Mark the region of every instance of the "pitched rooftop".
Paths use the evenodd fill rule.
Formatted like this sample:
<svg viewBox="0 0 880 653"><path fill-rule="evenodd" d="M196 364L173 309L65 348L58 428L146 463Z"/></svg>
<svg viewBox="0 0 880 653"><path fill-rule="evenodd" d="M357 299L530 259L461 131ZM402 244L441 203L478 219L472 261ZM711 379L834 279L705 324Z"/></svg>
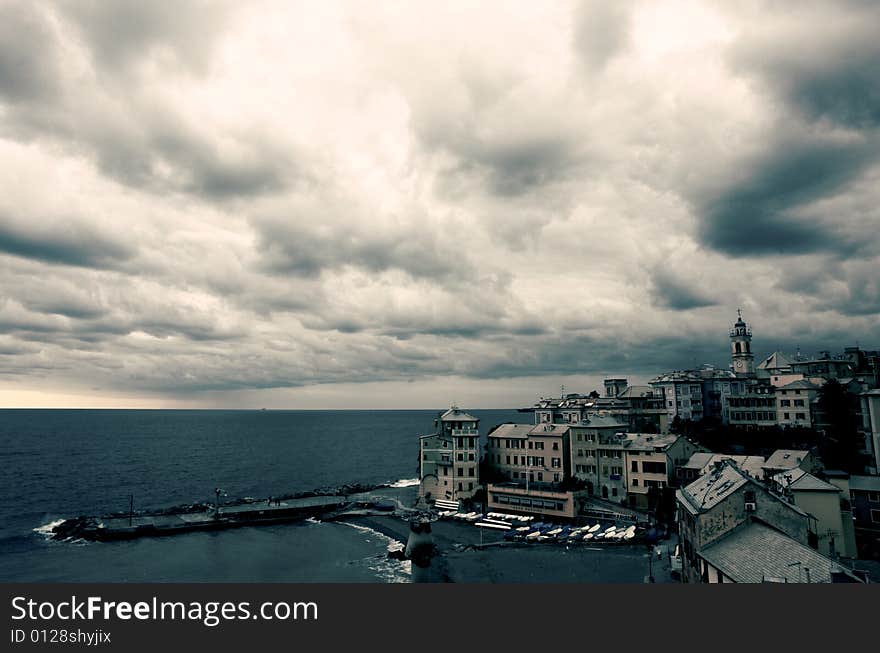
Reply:
<svg viewBox="0 0 880 653"><path fill-rule="evenodd" d="M534 428L534 424L522 424L506 423L500 425L488 435L489 437L496 438L515 438L524 439L528 437L530 431Z"/></svg>
<svg viewBox="0 0 880 653"><path fill-rule="evenodd" d="M745 484L750 482L748 477L729 460L721 461L719 468L702 476L677 492L678 497L683 499L682 504L693 514L698 514L712 508Z"/></svg>
<svg viewBox="0 0 880 653"><path fill-rule="evenodd" d="M787 450L781 449L774 452L767 460L764 467L768 469L792 469L799 466L806 458L810 453L805 450Z"/></svg>
<svg viewBox="0 0 880 653"><path fill-rule="evenodd" d="M736 583L760 583L769 578L785 579L789 583L807 582L805 570L809 569L810 583L831 583L831 571L848 573L833 561L782 533L758 521L754 521L733 531L714 542L700 552L700 556Z"/></svg>
<svg viewBox="0 0 880 653"><path fill-rule="evenodd" d="M477 418L462 410L456 406L453 406L446 411L439 417L443 421L471 421L475 422L479 421Z"/></svg>
<svg viewBox="0 0 880 653"><path fill-rule="evenodd" d="M836 486L826 482L799 468L796 468L777 473L772 479L782 487L799 491L826 491L839 493L840 489Z"/></svg>

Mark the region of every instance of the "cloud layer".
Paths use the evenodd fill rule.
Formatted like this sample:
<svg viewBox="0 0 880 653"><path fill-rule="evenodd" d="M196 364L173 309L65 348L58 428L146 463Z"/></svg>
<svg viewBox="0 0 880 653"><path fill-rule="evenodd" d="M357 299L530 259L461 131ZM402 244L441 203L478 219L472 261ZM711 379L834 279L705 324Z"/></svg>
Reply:
<svg viewBox="0 0 880 653"><path fill-rule="evenodd" d="M436 404L527 403L563 378L591 383L607 373L645 379L666 369L726 360L726 329L740 306L755 328L757 349L875 346L880 320L880 51L874 31L880 12L872 3L698 3L685 0L534 3L323 3L190 1L177 3L9 2L0 4L0 390L7 406L23 393L124 397L128 403L177 402L182 405L361 405L328 388L393 388L394 406L422 405L436 386Z"/></svg>

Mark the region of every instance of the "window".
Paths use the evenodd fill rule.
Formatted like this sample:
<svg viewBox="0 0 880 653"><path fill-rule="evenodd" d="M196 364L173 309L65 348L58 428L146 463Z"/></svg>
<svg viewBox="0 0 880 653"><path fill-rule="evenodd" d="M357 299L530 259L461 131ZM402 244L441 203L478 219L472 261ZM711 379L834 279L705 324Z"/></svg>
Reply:
<svg viewBox="0 0 880 653"><path fill-rule="evenodd" d="M463 453L459 452L457 455L457 459L458 461L462 461L464 460L464 456Z"/></svg>
<svg viewBox="0 0 880 653"><path fill-rule="evenodd" d="M666 464L663 462L643 462L642 467L643 473L660 474L666 474Z"/></svg>
<svg viewBox="0 0 880 653"><path fill-rule="evenodd" d="M805 420L805 414L803 413L796 413L796 419L799 420Z"/></svg>
<svg viewBox="0 0 880 653"><path fill-rule="evenodd" d="M561 459L559 458L552 458L551 460L551 464L553 468L561 468Z"/></svg>
<svg viewBox="0 0 880 653"><path fill-rule="evenodd" d="M473 490L473 484L474 483L470 482L468 484L468 490Z"/></svg>
<svg viewBox="0 0 880 653"><path fill-rule="evenodd" d="M538 481L543 481L543 472L538 472L537 475Z"/></svg>
<svg viewBox="0 0 880 653"><path fill-rule="evenodd" d="M533 443L532 441L528 441L528 447L529 449L533 449Z"/></svg>
<svg viewBox="0 0 880 653"><path fill-rule="evenodd" d="M880 502L880 492L868 492L867 494L868 498L868 501L871 502L875 503Z"/></svg>
<svg viewBox="0 0 880 653"><path fill-rule="evenodd" d="M618 489L615 487L613 487L612 490L612 496L616 497L617 495L618 497Z"/></svg>
<svg viewBox="0 0 880 653"><path fill-rule="evenodd" d="M880 523L880 510L874 509L873 508L870 512L871 516L871 521L875 523Z"/></svg>
<svg viewBox="0 0 880 653"><path fill-rule="evenodd" d="M462 467L458 467L457 470L457 475L460 476L464 476L463 468Z"/></svg>
<svg viewBox="0 0 880 653"><path fill-rule="evenodd" d="M791 401L787 399L783 400L780 400L780 405L784 407L790 407L791 405Z"/></svg>
<svg viewBox="0 0 880 653"><path fill-rule="evenodd" d="M468 476L470 477L474 477L475 475L475 468L471 467L469 468L468 469Z"/></svg>
<svg viewBox="0 0 880 653"><path fill-rule="evenodd" d="M510 465L511 463L511 458L508 454L508 456L506 456L506 464Z"/></svg>
<svg viewBox="0 0 880 653"><path fill-rule="evenodd" d="M555 441L554 440L552 449L555 451L559 450L559 447L558 442Z"/></svg>
<svg viewBox="0 0 880 653"><path fill-rule="evenodd" d="M577 441L580 442L582 441L582 435L583 434L579 433L577 435Z"/></svg>
<svg viewBox="0 0 880 653"><path fill-rule="evenodd" d="M464 483L460 482L458 484L458 489L459 491L463 491L463 484Z"/></svg>
<svg viewBox="0 0 880 653"><path fill-rule="evenodd" d="M638 473L638 461L632 461L631 466L631 471L634 472Z"/></svg>
<svg viewBox="0 0 880 653"><path fill-rule="evenodd" d="M560 480L560 474L558 473L554 473L553 478L554 482L559 482ZM880 511L876 511L879 512L880 512Z"/></svg>
<svg viewBox="0 0 880 653"><path fill-rule="evenodd" d="M794 405L797 407L804 407L805 404L803 399L797 399L794 401Z"/></svg>
<svg viewBox="0 0 880 653"><path fill-rule="evenodd" d="M473 453L469 453L468 456L468 460L472 462L475 461L475 454Z"/></svg>
<svg viewBox="0 0 880 653"><path fill-rule="evenodd" d="M637 487L639 486L639 482L637 478L633 478L632 481L632 485L633 487Z"/></svg>

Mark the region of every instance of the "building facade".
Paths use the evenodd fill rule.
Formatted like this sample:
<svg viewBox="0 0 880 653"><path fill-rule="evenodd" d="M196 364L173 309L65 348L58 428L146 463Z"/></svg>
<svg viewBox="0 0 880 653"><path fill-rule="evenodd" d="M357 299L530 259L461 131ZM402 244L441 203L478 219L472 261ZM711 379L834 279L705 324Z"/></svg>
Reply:
<svg viewBox="0 0 880 653"><path fill-rule="evenodd" d="M802 510L773 494L764 486L744 473L730 459L718 462L713 470L677 491L679 536L682 553L682 575L685 582L710 582L709 565L701 553L714 543L743 525L755 520L768 524L801 545L808 545L810 531L815 533L815 527L811 528L811 518Z"/></svg>
<svg viewBox="0 0 880 653"><path fill-rule="evenodd" d="M420 496L427 499L438 498L456 501L470 499L480 487L479 470L480 455L479 420L475 417L453 405L449 410L440 414L435 421L435 432L420 437Z"/></svg>

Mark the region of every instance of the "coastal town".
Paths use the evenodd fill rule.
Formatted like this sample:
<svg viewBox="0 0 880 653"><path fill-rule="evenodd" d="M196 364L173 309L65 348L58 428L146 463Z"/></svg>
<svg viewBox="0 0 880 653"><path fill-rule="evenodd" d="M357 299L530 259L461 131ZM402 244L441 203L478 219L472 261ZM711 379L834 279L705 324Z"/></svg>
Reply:
<svg viewBox="0 0 880 653"><path fill-rule="evenodd" d="M688 583L869 582L880 553L880 354L849 345L839 353L824 351L811 357L774 351L756 360L751 329L740 312L729 330L730 368L709 367L663 372L644 385L630 385L626 378L606 378L602 392L560 394L522 409L523 422L494 425L481 437L479 419L456 405L438 415L433 432L419 437L419 502L444 518L469 520L486 529L504 530L506 540L552 540L597 545L600 523L608 541L628 542L636 532L669 537L664 551L673 579Z"/></svg>

